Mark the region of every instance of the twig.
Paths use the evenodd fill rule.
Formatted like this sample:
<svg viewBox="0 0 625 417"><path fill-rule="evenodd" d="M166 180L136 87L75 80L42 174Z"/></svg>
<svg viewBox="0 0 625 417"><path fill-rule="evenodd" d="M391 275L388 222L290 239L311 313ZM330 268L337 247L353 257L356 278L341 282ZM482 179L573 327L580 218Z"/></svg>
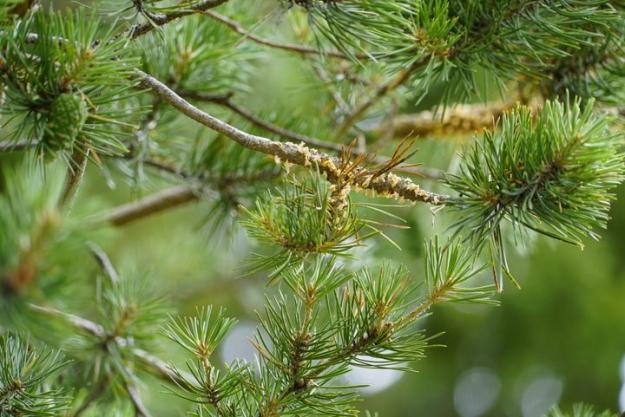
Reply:
<svg viewBox="0 0 625 417"><path fill-rule="evenodd" d="M143 403L140 396L135 384L134 381L136 378L130 369L124 365L122 374L123 376L125 389L130 399L132 404L135 411L135 415L139 417L151 417L151 415Z"/></svg>
<svg viewBox="0 0 625 417"><path fill-rule="evenodd" d="M327 142L298 133L274 124L263 119L255 115L249 110L242 106L235 103L231 100L233 93L221 94L209 94L182 90L177 92L181 97L193 100L215 103L227 108L239 115L253 124L267 131L296 142L302 142L318 148L337 152L342 149L342 145Z"/></svg>
<svg viewBox="0 0 625 417"><path fill-rule="evenodd" d="M71 210L71 204L86 171L88 160L89 151L88 149L84 152L77 150L72 157L68 169L68 174L62 194L59 201L59 206L62 207L69 204Z"/></svg>
<svg viewBox="0 0 625 417"><path fill-rule="evenodd" d="M349 107L348 105L338 91L333 87L332 81L323 67L316 62L311 62L312 69L320 80L327 86L328 91L332 97L333 100L340 109L341 112L345 114L349 112Z"/></svg>
<svg viewBox="0 0 625 417"><path fill-rule="evenodd" d="M143 161L144 165L154 168L160 171L165 172L174 176L179 177L185 179L191 178L193 176L192 174L164 161L159 160L155 159L147 159Z"/></svg>
<svg viewBox="0 0 625 417"><path fill-rule="evenodd" d="M116 226L121 226L138 219L190 202L199 200L197 190L187 185L178 185L148 196L135 202L125 204L115 209L102 220Z"/></svg>
<svg viewBox="0 0 625 417"><path fill-rule="evenodd" d="M68 313L59 310L51 307L47 307L33 304L29 304L30 308L38 312L53 316L61 317L74 326L90 334L99 338L103 338L106 337L106 333L103 327L96 323L78 316Z"/></svg>
<svg viewBox="0 0 625 417"><path fill-rule="evenodd" d="M337 167L340 163L339 159L301 144L274 141L267 138L250 134L208 114L189 103L157 79L141 71L137 71L137 75L141 78L141 86L149 88L173 107L190 118L220 133L243 146L249 149L273 156L279 160L306 167L314 166L327 176L329 182L336 182L340 173ZM408 179L389 173L378 175L373 171L359 167L354 172L355 181L352 185L363 190L371 190L382 196L429 203L435 205L443 205L448 197L421 189L419 185Z"/></svg>
<svg viewBox="0 0 625 417"><path fill-rule="evenodd" d="M155 376L165 381L179 384L187 384L193 379L190 374L183 372L174 372L164 361L142 349L138 348L133 348L129 350L137 360L142 364L144 369ZM103 327L96 323L89 320L72 314L66 313L54 308L30 304L29 307L35 311L45 314L62 318L72 325L100 339L106 339L107 335ZM127 340L118 337L113 341L121 347L128 347Z"/></svg>
<svg viewBox="0 0 625 417"><path fill-rule="evenodd" d="M84 400L79 407L73 414L72 417L78 417L82 414L99 398L106 392L109 386L111 381L110 375L105 378L101 379L94 388Z"/></svg>
<svg viewBox="0 0 625 417"><path fill-rule="evenodd" d="M117 226L123 226L131 222L171 208L178 207L187 203L198 201L201 196L197 189L187 185L177 185L145 197L137 201L121 205L102 217L99 221ZM222 192L239 183L246 184L271 180L280 177L281 171L274 169L268 169L249 174L228 174L211 176L200 174L195 177L199 183L215 186L215 191ZM156 164L158 169L164 168L165 171L179 176L183 179L188 179L194 176L190 173L179 171L164 162Z"/></svg>
<svg viewBox="0 0 625 417"><path fill-rule="evenodd" d="M135 39L153 30L154 28L165 25L172 21L176 20L182 17L190 15L204 12L209 9L216 7L226 2L228 0L204 0L188 9L180 10L162 14L148 13L144 10L138 10L147 15L149 21L144 23L133 26L129 31L131 39ZM142 9L142 3L136 0L135 4L140 4L138 8Z"/></svg>
<svg viewBox="0 0 625 417"><path fill-rule="evenodd" d="M182 372L174 372L170 366L157 357L142 349L134 348L132 351L133 356L139 360L145 370L165 381L172 382L178 385L183 386L192 380L192 375Z"/></svg>
<svg viewBox="0 0 625 417"><path fill-rule="evenodd" d="M408 80L414 71L428 62L429 57L417 61L408 67L403 69L393 78L387 82L379 86L372 97L355 108L352 113L348 116L337 130L334 136L335 139L342 138L351 128L364 114L369 109L390 92L394 91L398 87Z"/></svg>
<svg viewBox="0 0 625 417"><path fill-rule="evenodd" d="M239 23L213 11L205 11L204 14L218 21L248 39L256 43L273 48L297 53L303 55L317 55L343 59L348 59L350 58L343 53L338 51L328 51L320 50L303 45L291 44L286 44L273 41L259 37L242 27ZM354 55L357 58L362 60L371 59L370 55L362 53Z"/></svg>

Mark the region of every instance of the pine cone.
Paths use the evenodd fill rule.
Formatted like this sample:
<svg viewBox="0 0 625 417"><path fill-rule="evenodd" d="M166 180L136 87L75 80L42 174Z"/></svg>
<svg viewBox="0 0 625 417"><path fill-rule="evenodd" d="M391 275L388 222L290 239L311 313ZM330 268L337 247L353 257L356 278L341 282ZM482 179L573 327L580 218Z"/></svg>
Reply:
<svg viewBox="0 0 625 417"><path fill-rule="evenodd" d="M50 104L46 128L43 137L43 142L53 150L70 149L81 130L87 117L88 111L86 103L80 96L69 93L62 93Z"/></svg>

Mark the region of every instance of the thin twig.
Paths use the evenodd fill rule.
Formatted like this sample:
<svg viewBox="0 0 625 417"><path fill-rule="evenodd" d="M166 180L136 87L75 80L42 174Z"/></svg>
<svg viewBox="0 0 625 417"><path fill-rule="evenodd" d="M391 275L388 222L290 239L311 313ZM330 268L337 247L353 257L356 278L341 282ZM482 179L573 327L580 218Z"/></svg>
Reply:
<svg viewBox="0 0 625 417"><path fill-rule="evenodd" d="M297 53L303 55L316 55L325 56L333 58L345 59L349 59L349 57L340 51L326 51L317 49L302 45L281 43L262 38L255 35L243 27L237 22L227 17L212 11L205 11L204 14L218 21L244 37L256 43L273 48ZM371 55L360 53L355 55L356 58L363 60L370 59Z"/></svg>
<svg viewBox="0 0 625 417"><path fill-rule="evenodd" d="M16 152L29 149L36 147L37 142L33 141L24 141L18 142L6 141L2 141L0 144L0 152Z"/></svg>
<svg viewBox="0 0 625 417"><path fill-rule="evenodd" d="M204 0L187 9L179 10L160 14L148 13L144 10L139 10L148 16L149 21L133 26L129 31L131 39L134 39L143 35L151 31L156 28L167 24L182 17L190 15L204 12L209 9L216 7L226 2L228 0ZM142 4L139 0L136 4Z"/></svg>
<svg viewBox="0 0 625 417"><path fill-rule="evenodd" d="M123 226L133 221L141 219L156 213L160 212L192 202L198 201L200 197L197 190L187 185L177 185L145 197L135 202L125 204L114 209L103 218L102 222L111 224L114 226ZM271 170L265 170L256 173L245 175L224 175L212 177L205 177L200 175L196 178L203 183L215 185L217 191L222 191L238 183L250 183L266 181L277 178L281 175L281 171Z"/></svg>
<svg viewBox="0 0 625 417"><path fill-rule="evenodd" d="M160 171L165 172L174 176L179 177L185 179L191 178L193 176L191 173L177 167L164 161L159 160L151 158L143 161L144 165L154 168Z"/></svg>
<svg viewBox="0 0 625 417"><path fill-rule="evenodd" d="M188 384L192 379L192 375L184 372L174 372L169 365L157 357L140 348L133 348L129 350L137 360L138 359L144 370L161 379L167 382L172 382L179 385L184 384ZM70 324L100 339L106 339L107 335L103 327L96 323L87 319L49 307L32 304L29 304L30 308L38 312L52 316L61 317ZM127 347L128 343L125 339L117 337L113 341L121 347Z"/></svg>
<svg viewBox="0 0 625 417"><path fill-rule="evenodd" d="M393 78L387 82L379 86L372 97L357 106L338 128L334 136L335 139L339 139L343 137L360 118L364 115L366 111L378 102L389 93L393 91L404 83L409 79L413 72L429 61L429 56L424 59L418 60L408 67L403 69Z"/></svg>
<svg viewBox="0 0 625 417"><path fill-rule="evenodd" d="M142 349L136 348L132 349L133 356L139 360L145 370L165 381L175 383L176 385L183 386L193 380L191 375L182 371L178 372L173 371L169 365L157 357Z"/></svg>
<svg viewBox="0 0 625 417"><path fill-rule="evenodd" d="M105 378L101 379L94 388L84 400L79 407L73 414L72 417L78 417L82 414L94 404L96 400L102 396L107 390L109 386L112 379L110 375Z"/></svg>
<svg viewBox="0 0 625 417"><path fill-rule="evenodd" d="M102 220L115 226L121 226L133 221L171 208L180 206L198 200L198 194L197 190L187 185L178 185L159 192L155 194L147 196L135 202L129 203L116 208Z"/></svg>
<svg viewBox="0 0 625 417"><path fill-rule="evenodd" d="M327 176L329 182L336 182L340 173L337 167L341 164L339 159L314 149L309 148L302 144L297 144L289 142L280 142L245 132L197 108L185 100L157 79L141 71L137 71L137 75L141 78L141 86L149 88L156 94L183 114L240 144L242 146L252 150L270 155L280 160L305 167L314 166ZM360 167L354 171L355 180L352 185L356 188L373 191L382 196L404 199L417 202L424 202L436 205L443 205L448 197L428 191L422 189L410 179L399 177L391 173L385 173L379 176L373 171Z"/></svg>
<svg viewBox="0 0 625 417"><path fill-rule="evenodd" d="M107 276L112 283L116 283L119 282L119 276L117 272L111 262L107 254L98 245L93 242L88 242L87 244L89 248L101 269Z"/></svg>
<svg viewBox="0 0 625 417"><path fill-rule="evenodd" d="M349 112L349 107L339 92L334 87L332 81L323 67L316 62L311 62L312 69L320 80L326 85L329 92L333 100L339 108L341 112L345 114Z"/></svg>
<svg viewBox="0 0 625 417"><path fill-rule="evenodd" d="M65 185L59 201L59 207L68 206L71 210L71 205L84 176L88 163L89 149L83 152L79 150L75 151L68 168L68 175L66 179Z"/></svg>
<svg viewBox="0 0 625 417"><path fill-rule="evenodd" d="M38 312L53 316L61 317L62 318L74 326L90 334L99 338L104 338L106 335L104 328L100 325L87 319L49 307L32 304L29 304L30 308Z"/></svg>
<svg viewBox="0 0 625 417"><path fill-rule="evenodd" d="M141 398L134 382L136 378L133 372L126 366L124 366L122 374L123 376L125 389L130 399L134 409L136 417L151 417L151 415L144 404Z"/></svg>
<svg viewBox="0 0 625 417"><path fill-rule="evenodd" d="M342 149L342 145L327 142L295 132L267 121L255 115L248 109L232 101L233 93L221 94L211 94L183 90L176 92L183 98L200 101L215 103L227 108L250 122L266 131L270 132L290 140L298 142L302 142L318 148L337 152Z"/></svg>

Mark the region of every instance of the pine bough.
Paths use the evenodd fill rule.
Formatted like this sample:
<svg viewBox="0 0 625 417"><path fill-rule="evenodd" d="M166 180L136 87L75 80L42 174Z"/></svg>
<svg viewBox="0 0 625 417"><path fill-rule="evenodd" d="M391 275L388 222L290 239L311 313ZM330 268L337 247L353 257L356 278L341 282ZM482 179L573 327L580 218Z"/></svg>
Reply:
<svg viewBox="0 0 625 417"><path fill-rule="evenodd" d="M358 391L341 385L341 377L353 366L410 370L432 341L419 322L436 303L453 302L494 304L506 277L517 283L507 261L508 235L524 240L533 233L581 246L606 226L614 188L623 181L622 120L625 86L625 5L618 1L597 0L505 1L475 0L267 0L263 5L286 19L288 28L249 30L259 19L261 8L233 0L141 0L109 2L61 13L27 0L9 0L0 4L0 180L0 416L37 416L126 413L150 417L137 386L147 373L162 379L173 392L196 405L197 415L265 417L283 415L357 415ZM221 309L203 307L193 316L174 317L162 328L163 298L150 289L147 278L131 270L118 273L106 254L93 242L101 229L121 226L149 215L201 199L212 203L206 216L213 232L233 229L233 217L263 247L249 265L248 272L266 274L270 285L254 342L258 361L220 364L213 354L236 322ZM373 197L431 205L449 213L447 237L435 236L425 244L423 275L417 280L403 267L383 262L364 268L353 268L359 249L390 238L389 229L405 229L403 215ZM427 99L442 108L467 101L493 99L488 86L513 99L484 106L474 118L469 107L453 116L417 115L412 123L415 136L450 133L473 136L455 173L405 165L413 156L410 139L390 145L399 108ZM279 58L311 73L308 82L321 93L307 99L304 106L276 101L274 109L253 111L240 104L255 95L254 75L261 64ZM71 210L88 165L88 175L112 172L141 190L151 178L164 178L176 186L109 210L76 217ZM100 268L93 308L71 302L72 294L89 294L92 283L67 279L91 267L75 259L87 249ZM152 353L158 332L181 347L187 356L186 367L171 366ZM588 407L577 407L571 416L589 417L597 415ZM422 176L438 191L421 188ZM116 401L98 401L108 395Z"/></svg>

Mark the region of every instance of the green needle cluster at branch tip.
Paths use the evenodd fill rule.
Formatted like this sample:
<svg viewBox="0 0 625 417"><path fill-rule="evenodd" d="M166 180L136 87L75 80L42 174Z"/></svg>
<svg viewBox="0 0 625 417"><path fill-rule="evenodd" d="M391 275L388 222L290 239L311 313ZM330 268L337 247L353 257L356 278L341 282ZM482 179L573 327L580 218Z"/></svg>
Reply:
<svg viewBox="0 0 625 417"><path fill-rule="evenodd" d="M606 227L610 203L614 198L614 188L623 181L624 167L623 136L610 130L606 117L594 114L592 102L583 104L576 99L566 103L548 101L535 117L528 108L520 107L503 116L499 130L486 132L466 154L459 174L447 177L449 184L459 195L448 204L462 212L462 218L453 226L481 240L499 231L504 220L509 220L516 230L528 229L561 240L581 246L584 237L598 239L597 229Z"/></svg>

